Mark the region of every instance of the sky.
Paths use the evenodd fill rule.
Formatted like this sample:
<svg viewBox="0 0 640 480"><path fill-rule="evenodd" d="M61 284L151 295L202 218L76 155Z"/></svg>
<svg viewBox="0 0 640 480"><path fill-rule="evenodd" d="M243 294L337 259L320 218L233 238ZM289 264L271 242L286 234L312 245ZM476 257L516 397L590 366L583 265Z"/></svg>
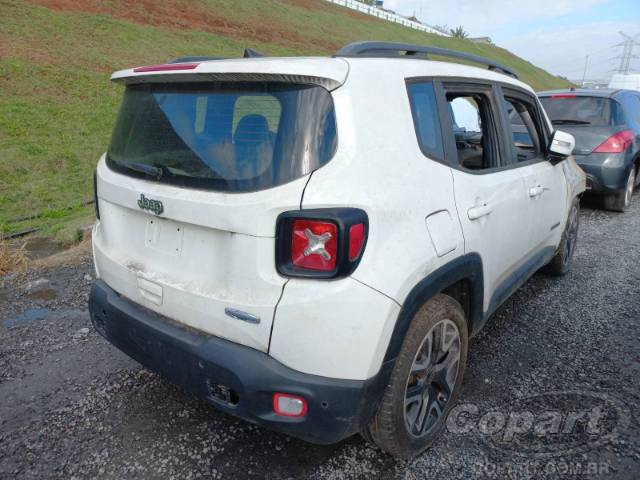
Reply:
<svg viewBox="0 0 640 480"><path fill-rule="evenodd" d="M489 36L495 44L507 49L556 75L561 75L573 80L582 80L585 64L585 57L589 55L586 80L608 80L621 61L613 58L622 54L622 47L613 47L623 41L618 31L631 35L640 44L640 0L436 0L384 0L384 7L406 16L415 14L423 23L434 25L463 26L470 36ZM638 58L632 59L631 65L634 73L640 73L640 45L633 49Z"/></svg>

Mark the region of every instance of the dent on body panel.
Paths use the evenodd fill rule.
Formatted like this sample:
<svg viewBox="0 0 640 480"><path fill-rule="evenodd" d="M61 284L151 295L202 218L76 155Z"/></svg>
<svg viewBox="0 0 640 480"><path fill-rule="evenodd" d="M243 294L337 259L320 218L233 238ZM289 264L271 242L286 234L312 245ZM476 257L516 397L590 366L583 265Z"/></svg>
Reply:
<svg viewBox="0 0 640 480"><path fill-rule="evenodd" d="M581 194L586 190L586 176L583 170L578 166L573 157L568 157L562 164L562 168L566 179L569 192L568 198L572 199Z"/></svg>

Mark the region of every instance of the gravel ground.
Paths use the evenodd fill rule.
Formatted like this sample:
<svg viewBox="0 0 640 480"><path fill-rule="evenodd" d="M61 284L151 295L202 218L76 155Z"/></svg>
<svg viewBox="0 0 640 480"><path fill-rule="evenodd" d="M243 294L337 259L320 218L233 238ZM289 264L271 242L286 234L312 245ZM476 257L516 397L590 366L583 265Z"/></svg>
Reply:
<svg viewBox="0 0 640 480"><path fill-rule="evenodd" d="M580 237L573 270L560 280L537 274L492 317L483 331L472 340L462 396L447 429L433 448L411 462L397 462L368 446L357 436L330 447L315 446L244 423L219 412L144 369L101 339L91 327L85 305L93 274L90 258L85 257L75 266L40 268L0 278L0 478L224 478L229 477L306 478L471 478L638 478L640 474L640 420L637 413L640 395L640 193L627 214L614 214L583 205Z"/></svg>

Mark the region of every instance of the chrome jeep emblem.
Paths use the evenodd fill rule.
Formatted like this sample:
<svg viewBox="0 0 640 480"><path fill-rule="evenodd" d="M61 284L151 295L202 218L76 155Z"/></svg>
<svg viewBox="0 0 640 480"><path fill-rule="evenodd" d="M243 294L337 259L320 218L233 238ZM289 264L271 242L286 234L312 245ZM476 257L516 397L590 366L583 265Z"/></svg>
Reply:
<svg viewBox="0 0 640 480"><path fill-rule="evenodd" d="M137 202L139 207L141 209L150 211L159 216L163 211L163 205L161 201L150 199L141 194Z"/></svg>

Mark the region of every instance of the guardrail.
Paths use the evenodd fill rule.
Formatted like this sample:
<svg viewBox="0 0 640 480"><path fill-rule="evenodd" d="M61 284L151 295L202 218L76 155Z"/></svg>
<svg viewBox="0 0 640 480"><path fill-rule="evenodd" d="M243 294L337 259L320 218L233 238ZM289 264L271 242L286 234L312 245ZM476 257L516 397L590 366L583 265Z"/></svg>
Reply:
<svg viewBox="0 0 640 480"><path fill-rule="evenodd" d="M353 0L325 0L331 3L343 6L369 15L414 29L449 37L450 35L432 27L416 22L395 14L393 14L379 8L365 4L361 2Z"/></svg>

